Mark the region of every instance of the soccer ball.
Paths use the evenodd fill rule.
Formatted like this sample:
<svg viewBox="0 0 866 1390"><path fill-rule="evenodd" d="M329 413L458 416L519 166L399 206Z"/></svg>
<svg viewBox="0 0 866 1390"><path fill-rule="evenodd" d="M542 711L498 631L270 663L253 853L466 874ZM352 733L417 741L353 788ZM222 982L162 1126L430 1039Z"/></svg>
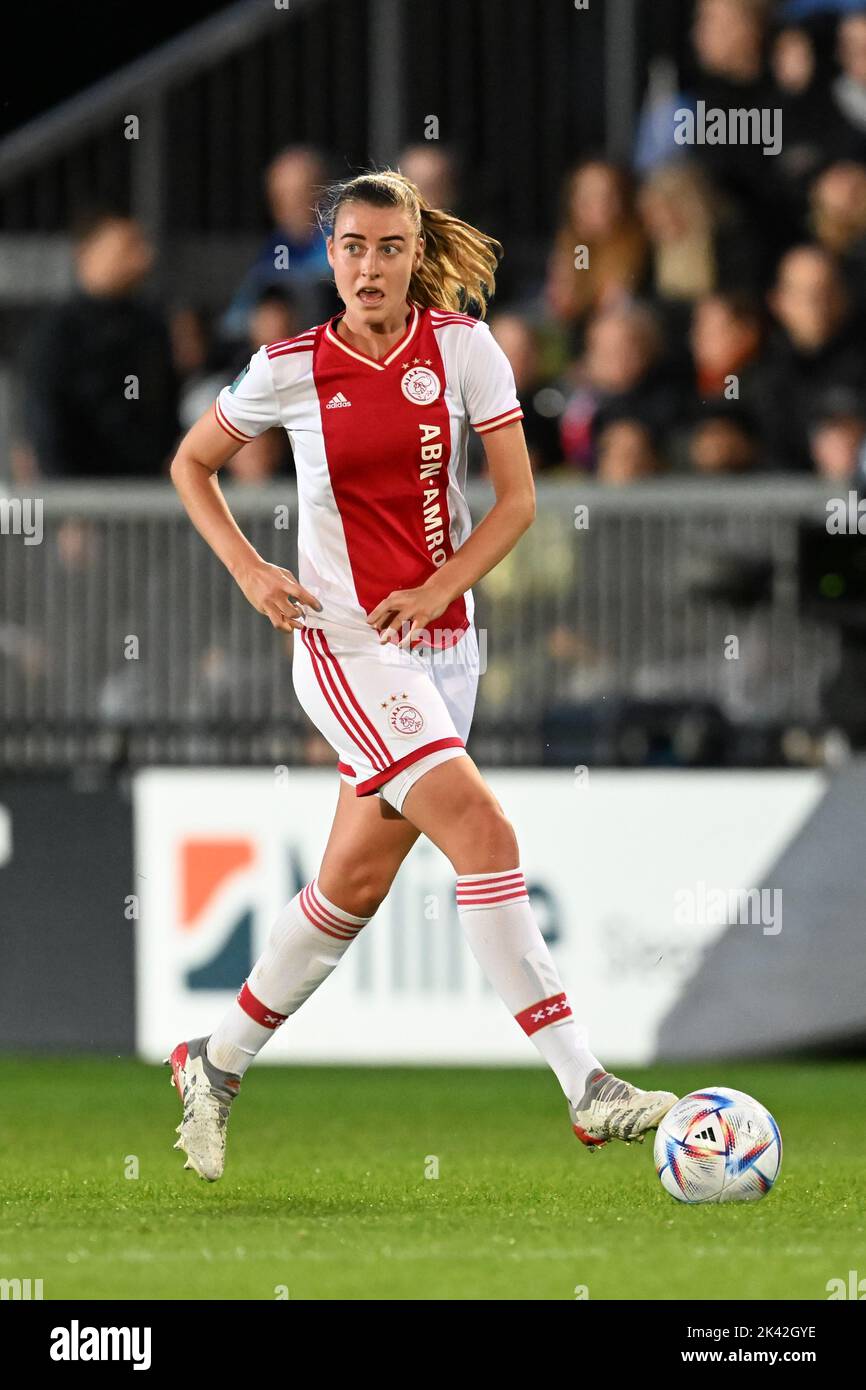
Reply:
<svg viewBox="0 0 866 1390"><path fill-rule="evenodd" d="M779 1128L770 1112L750 1095L727 1087L712 1087L683 1096L668 1112L658 1126L654 1147L655 1168L664 1189L678 1201L691 1204L709 1202L747 1201L761 1198L773 1187L781 1166L782 1144Z"/></svg>

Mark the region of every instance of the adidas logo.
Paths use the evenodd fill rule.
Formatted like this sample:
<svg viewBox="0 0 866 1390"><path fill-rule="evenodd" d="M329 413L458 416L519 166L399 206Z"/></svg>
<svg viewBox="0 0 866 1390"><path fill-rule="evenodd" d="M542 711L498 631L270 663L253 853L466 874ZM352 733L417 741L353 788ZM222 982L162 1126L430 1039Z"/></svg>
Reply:
<svg viewBox="0 0 866 1390"><path fill-rule="evenodd" d="M342 392L337 392L326 405L326 409L349 407L352 403L344 396Z"/></svg>
<svg viewBox="0 0 866 1390"><path fill-rule="evenodd" d="M711 1125L704 1130L696 1134L695 1137L700 1140L708 1140L712 1143L716 1143L716 1136Z"/></svg>

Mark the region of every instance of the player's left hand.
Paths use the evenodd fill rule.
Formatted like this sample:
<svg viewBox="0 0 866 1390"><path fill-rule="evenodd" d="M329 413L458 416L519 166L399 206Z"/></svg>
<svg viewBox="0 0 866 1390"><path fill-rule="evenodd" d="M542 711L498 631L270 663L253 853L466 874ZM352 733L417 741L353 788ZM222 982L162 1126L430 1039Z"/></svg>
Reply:
<svg viewBox="0 0 866 1390"><path fill-rule="evenodd" d="M410 644L413 634L426 629L428 625L442 614L448 606L450 599L436 583L435 576L423 585L415 588L391 591L367 616L367 623L379 630L381 643L388 642L402 648Z"/></svg>

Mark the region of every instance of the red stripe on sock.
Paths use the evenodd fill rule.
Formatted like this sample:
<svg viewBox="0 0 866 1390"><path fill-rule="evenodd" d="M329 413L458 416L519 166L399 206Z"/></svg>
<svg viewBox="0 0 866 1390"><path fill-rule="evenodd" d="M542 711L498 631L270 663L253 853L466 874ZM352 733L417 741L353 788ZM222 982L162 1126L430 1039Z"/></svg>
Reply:
<svg viewBox="0 0 866 1390"><path fill-rule="evenodd" d="M496 905L505 902L518 901L528 897L523 872L519 869L501 874L486 876L462 876L458 878L456 888L456 899L458 907L471 905L480 906Z"/></svg>
<svg viewBox="0 0 866 1390"><path fill-rule="evenodd" d="M342 926L353 933L357 933L369 918L359 922L351 920L354 915L343 909L326 907L321 895L317 888L317 879L313 879L309 886L311 895L317 911L326 920L333 925Z"/></svg>
<svg viewBox="0 0 866 1390"><path fill-rule="evenodd" d="M511 884L503 884L490 887L480 888L474 887L457 889L457 901L482 901L486 898L499 896L503 894L512 894L526 891L524 882L515 882Z"/></svg>
<svg viewBox="0 0 866 1390"><path fill-rule="evenodd" d="M522 883L524 879L522 870L518 870L487 876L460 876L457 881L458 892L462 888L474 888L497 887L507 884Z"/></svg>
<svg viewBox="0 0 866 1390"><path fill-rule="evenodd" d="M336 929L325 924L325 920L318 915L317 909L311 897L309 884L302 891L300 899L300 905L311 924L324 933L337 939L345 941L351 939L352 934L348 931L345 924L340 924Z"/></svg>
<svg viewBox="0 0 866 1390"><path fill-rule="evenodd" d="M528 901L528 896L524 890L519 890L513 893L488 898L470 899L459 898L457 902L458 909L480 908L500 905L506 903Z"/></svg>
<svg viewBox="0 0 866 1390"><path fill-rule="evenodd" d="M565 993L561 993L540 1001L515 1015L516 1020L526 1034L530 1035L542 1028L563 1018L571 1016L572 1012Z"/></svg>
<svg viewBox="0 0 866 1390"><path fill-rule="evenodd" d="M314 881L306 886L301 895L300 904L303 911L313 925L326 934L341 940L351 941L366 923L353 923L337 916L324 906L315 891Z"/></svg>
<svg viewBox="0 0 866 1390"><path fill-rule="evenodd" d="M242 1009L256 1022L267 1029L275 1030L289 1017L267 1007L255 997L245 981L237 997L237 1001Z"/></svg>

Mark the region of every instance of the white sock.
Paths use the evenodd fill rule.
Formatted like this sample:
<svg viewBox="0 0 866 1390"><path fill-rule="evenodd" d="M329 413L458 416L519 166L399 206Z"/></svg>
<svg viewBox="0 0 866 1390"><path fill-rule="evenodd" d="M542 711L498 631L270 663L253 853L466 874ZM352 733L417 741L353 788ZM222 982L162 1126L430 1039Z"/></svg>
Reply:
<svg viewBox="0 0 866 1390"><path fill-rule="evenodd" d="M325 899L315 879L290 901L275 921L265 950L256 963L233 1004L208 1039L206 1051L207 1059L220 1069L242 1075L269 1038L305 1001L332 972L355 937L370 918L354 916Z"/></svg>
<svg viewBox="0 0 866 1390"><path fill-rule="evenodd" d="M605 1068L588 1049L586 1029L575 1022L560 978L531 908L521 868L457 876L457 911L473 953L491 984L555 1073L565 1095L574 1106L582 1098L590 1073Z"/></svg>

